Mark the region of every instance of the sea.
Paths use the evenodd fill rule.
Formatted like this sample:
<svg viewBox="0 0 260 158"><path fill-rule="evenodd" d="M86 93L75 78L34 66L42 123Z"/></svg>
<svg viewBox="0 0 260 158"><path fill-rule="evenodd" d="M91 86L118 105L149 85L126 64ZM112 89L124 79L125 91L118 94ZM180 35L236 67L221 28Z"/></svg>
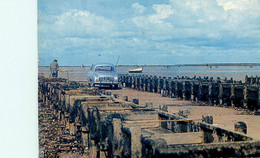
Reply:
<svg viewBox="0 0 260 158"><path fill-rule="evenodd" d="M202 78L206 76L215 78L219 77L222 79L226 78L229 79L233 78L233 80L240 81L244 82L246 76L260 76L260 64L236 64L238 65L230 64L203 64L199 65L120 65L116 66L116 71L117 69L118 74L129 74L128 70L135 68L143 67L143 72L139 74L148 75L166 77L175 77L179 76L180 77L185 76L192 77L196 76L197 77L202 77ZM60 66L59 71L59 77L65 78L74 81L86 81L87 76L90 66L85 66ZM38 66L38 72L39 76L44 76L46 77L50 76L50 71L48 66Z"/></svg>

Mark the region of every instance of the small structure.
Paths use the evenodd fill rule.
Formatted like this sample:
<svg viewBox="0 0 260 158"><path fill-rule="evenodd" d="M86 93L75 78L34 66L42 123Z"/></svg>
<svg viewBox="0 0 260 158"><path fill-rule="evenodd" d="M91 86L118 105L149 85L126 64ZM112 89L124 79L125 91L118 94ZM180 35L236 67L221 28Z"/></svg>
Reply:
<svg viewBox="0 0 260 158"><path fill-rule="evenodd" d="M142 73L143 69L144 68L137 68L133 69L129 69L129 73Z"/></svg>

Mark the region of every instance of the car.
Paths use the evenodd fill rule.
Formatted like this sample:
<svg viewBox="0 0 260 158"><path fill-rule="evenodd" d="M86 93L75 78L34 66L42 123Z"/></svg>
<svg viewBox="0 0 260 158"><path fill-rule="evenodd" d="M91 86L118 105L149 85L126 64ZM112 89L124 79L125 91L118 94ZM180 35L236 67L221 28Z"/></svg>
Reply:
<svg viewBox="0 0 260 158"><path fill-rule="evenodd" d="M118 87L119 82L118 80L119 78L115 68L113 64L105 63L101 63L103 64L95 64L91 66L87 76L87 79L89 83L91 86L102 87L108 87L117 89Z"/></svg>

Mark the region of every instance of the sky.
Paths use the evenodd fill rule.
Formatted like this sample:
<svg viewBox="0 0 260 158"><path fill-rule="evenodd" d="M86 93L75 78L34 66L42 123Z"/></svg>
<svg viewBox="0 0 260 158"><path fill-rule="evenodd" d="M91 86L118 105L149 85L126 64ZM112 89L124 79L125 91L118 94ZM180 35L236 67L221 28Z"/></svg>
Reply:
<svg viewBox="0 0 260 158"><path fill-rule="evenodd" d="M259 63L260 59L260 0L148 0L38 0L38 49L39 65L44 66L48 65L56 58L60 65L90 65L96 63L106 62L116 64L118 59L118 65L139 64L154 64L194 64L217 63Z"/></svg>

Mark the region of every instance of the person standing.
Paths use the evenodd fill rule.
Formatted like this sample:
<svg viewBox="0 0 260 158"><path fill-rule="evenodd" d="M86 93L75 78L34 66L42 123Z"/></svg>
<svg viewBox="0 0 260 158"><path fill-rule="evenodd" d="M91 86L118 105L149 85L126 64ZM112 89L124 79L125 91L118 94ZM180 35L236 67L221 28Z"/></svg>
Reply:
<svg viewBox="0 0 260 158"><path fill-rule="evenodd" d="M56 59L51 63L50 68L50 69L52 76L53 77L57 77L58 75L58 70L59 66Z"/></svg>

